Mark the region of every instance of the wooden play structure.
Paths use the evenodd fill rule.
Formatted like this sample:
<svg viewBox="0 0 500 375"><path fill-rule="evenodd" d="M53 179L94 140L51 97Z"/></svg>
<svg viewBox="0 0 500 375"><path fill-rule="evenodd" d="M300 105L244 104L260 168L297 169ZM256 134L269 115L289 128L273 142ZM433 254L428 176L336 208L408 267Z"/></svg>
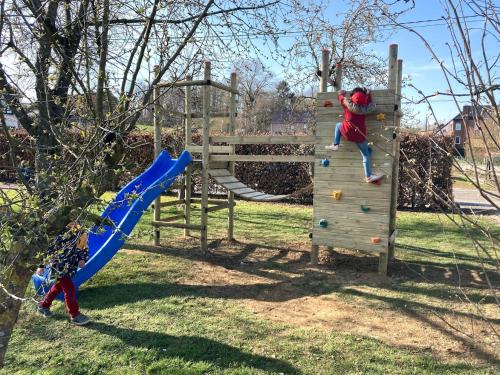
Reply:
<svg viewBox="0 0 500 375"><path fill-rule="evenodd" d="M185 103L183 112L178 114L183 117L186 143L185 148L195 156L195 163L201 163L201 198L192 198L191 193L193 165L188 167L179 188L179 195L176 201L161 202L159 197L154 203L154 216L155 246L160 244L160 231L162 227L183 228L186 236L192 231L200 231L201 250L207 251L208 213L228 208L228 240L233 240L235 195L245 199L257 201L274 201L285 199L287 195L273 195L256 191L245 185L234 176L234 163L246 161L253 162L314 162L314 192L311 263L317 263L320 246L346 248L379 254L379 274L386 275L388 261L393 253L396 232L395 227L397 200L399 160L399 137L402 61L397 59L397 44L389 47L388 89L372 91L372 96L377 106L374 113L367 115L368 140L372 143L372 165L374 170L383 172L385 176L380 185L365 183L360 153L355 144L343 140L338 151L328 151L324 147L331 143L336 122L342 122L343 111L337 99L337 92L342 86L342 67L337 65L334 92L327 92L327 76L321 76L320 89L317 95L317 123L315 136L238 136L234 134L237 103L237 78L235 73L231 74L230 85L212 81L210 61L205 63L203 80L195 80L188 76L184 81L158 83L154 91L154 144L155 155L159 154L162 148L161 142L160 105L158 100L164 88L184 87ZM235 153L236 144L315 144L315 155L240 155ZM211 93L213 89L225 90L229 95L229 110L225 112L215 112L211 110ZM226 136L210 136L211 118L224 117L229 119ZM209 176L227 190L227 199L210 199L208 192ZM193 86L202 86L202 113L192 113L191 98ZM193 145L192 139L193 119L202 119L202 145ZM162 208L174 205L183 207L183 213L170 217L162 217ZM191 220L192 203L201 204L201 223L194 224ZM330 63L329 50L322 50L322 72L328 72Z"/></svg>

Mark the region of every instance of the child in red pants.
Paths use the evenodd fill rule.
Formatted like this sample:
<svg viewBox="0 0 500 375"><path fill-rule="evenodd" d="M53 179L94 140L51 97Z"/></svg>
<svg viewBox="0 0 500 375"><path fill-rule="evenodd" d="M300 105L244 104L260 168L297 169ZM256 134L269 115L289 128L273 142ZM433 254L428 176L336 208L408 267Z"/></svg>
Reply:
<svg viewBox="0 0 500 375"><path fill-rule="evenodd" d="M47 318L52 316L50 309L51 304L58 294L63 292L66 308L70 316L71 323L78 325L84 325L89 323L91 319L80 313L76 298L75 289L71 278L76 273L77 269L85 266L85 263L88 259L87 234L78 223L70 223L65 232L57 237L54 244L48 249L48 259L46 263L52 270L56 277L55 282L49 291L38 305L37 312ZM37 274L43 274L45 266L41 265L37 270Z"/></svg>

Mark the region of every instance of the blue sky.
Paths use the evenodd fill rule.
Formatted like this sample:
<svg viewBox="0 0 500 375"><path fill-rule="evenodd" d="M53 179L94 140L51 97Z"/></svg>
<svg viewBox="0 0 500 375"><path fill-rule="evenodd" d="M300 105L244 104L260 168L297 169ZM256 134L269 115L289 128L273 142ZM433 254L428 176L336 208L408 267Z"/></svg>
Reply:
<svg viewBox="0 0 500 375"><path fill-rule="evenodd" d="M431 54L419 37L407 30L399 29L392 31L386 30L389 35L386 41L373 44L367 47L383 57L387 56L389 44L395 43L399 45L399 58L403 59L403 73L410 78L412 83L427 95L437 91L444 92L448 91L448 86L438 63L431 58ZM451 41L451 37L443 20L410 25L424 36L440 59L444 61L446 66L451 66L451 60L449 50L446 43ZM439 0L416 1L415 8L399 18L399 22L412 22L426 20L438 19L446 15ZM454 117L459 111L456 105L450 97L440 96L430 99L433 109L440 123L445 122ZM331 20L332 24L339 24L339 19L334 15L346 11L345 3L338 1L332 1L326 12L332 13ZM427 103L418 105L411 105L418 114L418 118L422 124L430 114ZM414 89L408 87L403 89L403 96L410 98L421 98ZM470 27L481 26L481 19L466 19ZM489 42L492 55L498 54L498 45L491 40ZM281 75L282 68L270 62L272 70ZM288 43L286 38L280 39L280 44L284 45ZM460 105L468 104L466 100L461 99ZM434 118L429 118L429 124L434 123ZM478 36L481 34L472 32L472 36ZM465 92L462 87L458 92Z"/></svg>

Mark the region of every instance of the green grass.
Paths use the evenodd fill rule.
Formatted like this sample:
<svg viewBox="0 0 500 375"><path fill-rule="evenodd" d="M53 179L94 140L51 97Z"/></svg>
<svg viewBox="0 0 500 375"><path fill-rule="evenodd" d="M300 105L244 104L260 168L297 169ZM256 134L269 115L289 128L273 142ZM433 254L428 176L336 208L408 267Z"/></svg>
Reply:
<svg viewBox="0 0 500 375"><path fill-rule="evenodd" d="M55 318L48 320L33 315L33 305L25 304L9 347L4 374L268 374L487 374L496 372L493 365L471 365L464 362L448 363L417 351L389 345L372 338L272 321L251 311L240 299L262 291L260 286L205 286L186 282L195 271L194 261L206 259L217 264L217 249L207 257L200 254L195 241L183 241L179 230L162 230L165 250L139 245L152 243L149 211L137 226L129 246L118 254L109 264L82 288L79 300L82 310L95 321L87 327L73 327L68 323L63 304L54 305ZM461 312L452 290L453 271L457 266L469 272L479 269L478 258L470 248L462 232L440 214L401 212L398 219L398 261L392 268L390 283L368 283L359 287L353 284L330 283L320 272L305 271L300 275L293 270L298 295L334 295L367 308L397 310L404 314L424 314L431 308ZM237 254L237 261L251 252L248 243L255 242L278 248L296 249L307 248L312 206L237 202L235 235L243 244L242 252ZM247 270L261 276L277 276L276 272L291 270L292 264L277 259L253 265ZM225 231L225 210L210 215L210 239L223 238ZM463 287L488 307L495 306L481 290L467 286ZM368 258L368 269L359 272L376 272L376 261ZM337 273L350 272L358 260L354 259L347 267L337 269ZM238 267L238 263L218 263L230 268ZM234 254L228 254L224 261L234 261ZM499 227L492 227L495 234L500 235Z"/></svg>

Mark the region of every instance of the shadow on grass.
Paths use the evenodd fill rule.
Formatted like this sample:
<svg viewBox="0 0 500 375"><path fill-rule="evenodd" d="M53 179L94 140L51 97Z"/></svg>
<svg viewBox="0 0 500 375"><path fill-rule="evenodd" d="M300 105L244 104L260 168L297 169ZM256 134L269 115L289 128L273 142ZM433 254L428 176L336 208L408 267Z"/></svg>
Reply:
<svg viewBox="0 0 500 375"><path fill-rule="evenodd" d="M434 307L429 314L429 308L426 304L410 301L406 299L397 298L377 295L363 291L348 288L344 288L341 292L351 295L360 297L371 300L377 300L386 303L394 308L396 308L404 314L422 322L447 336L452 340L460 342L478 357L496 366L500 365L500 361L497 355L495 348L490 348L491 352L485 348L480 346L478 342L473 337L469 337L450 327L441 315L451 313L450 309ZM500 323L500 319L491 319L490 322L496 324ZM470 314L465 313L460 313L456 311L452 314L466 316ZM436 320L429 319L429 315L435 316ZM399 308L404 305L404 309Z"/></svg>
<svg viewBox="0 0 500 375"><path fill-rule="evenodd" d="M428 255L435 257L442 258L458 260L463 261L468 261L478 263L482 262L489 265L495 266L497 263L497 261L490 259L479 259L479 257L456 253L450 252L434 249L428 248L424 248L416 246L404 244L398 244L396 249L399 249L421 254Z"/></svg>
<svg viewBox="0 0 500 375"><path fill-rule="evenodd" d="M174 296L237 299L250 299L269 302L282 302L309 296L325 295L334 292L360 297L369 300L377 300L388 305L390 309L399 311L443 333L452 339L461 342L482 358L497 363L494 357L472 343L445 324L440 325L428 317L431 311L441 315L450 314L468 319L481 319L478 315L467 312L456 311L448 304L451 300L450 286L456 287L459 277L463 286L483 290L488 286L485 282L477 279L483 271L481 267L468 264L441 263L429 261L393 262L390 269L394 282L381 282L376 273L378 256L358 256L334 252L333 266L325 265L313 269L308 263L309 251L257 244L231 243L224 241L214 241L208 247L212 249L221 248L219 252L210 251L204 254L199 249L195 240L192 246L179 246L166 249L144 245L128 245L127 248L198 261L248 274L267 278L265 282L216 285L198 285L180 284L174 281L170 282L121 284L85 287L82 291L82 302L86 308L103 308L145 300L166 298ZM401 293L407 293L407 296L390 297L362 292L349 288L349 285L366 285ZM412 302L412 294L441 299L445 304L441 307L430 306L422 302ZM267 249L273 252L262 260L258 259L249 264L240 263L258 249ZM482 294L468 291L469 297L488 303L492 301ZM492 281L498 285L498 277L490 275ZM325 272L332 268L336 269L334 274ZM464 261L474 260L473 257L466 256ZM434 287L427 287L427 283L435 283ZM448 256L444 253L443 259L447 260ZM403 284L407 279L411 284ZM494 320L493 323L500 323L500 320ZM103 295L107 298L96 298ZM292 253L291 259L286 257ZM420 287L417 283L425 283Z"/></svg>
<svg viewBox="0 0 500 375"><path fill-rule="evenodd" d="M123 328L100 322L95 322L85 327L88 329L94 330L103 335L107 335L115 337L121 340L126 346L130 346L138 348L154 349L158 350L158 360L165 358L181 358L187 362L193 362L202 361L210 363L223 369L246 367L272 372L291 374L299 374L300 372L290 364L284 361L248 353L226 344L199 336L173 336L162 333Z"/></svg>

